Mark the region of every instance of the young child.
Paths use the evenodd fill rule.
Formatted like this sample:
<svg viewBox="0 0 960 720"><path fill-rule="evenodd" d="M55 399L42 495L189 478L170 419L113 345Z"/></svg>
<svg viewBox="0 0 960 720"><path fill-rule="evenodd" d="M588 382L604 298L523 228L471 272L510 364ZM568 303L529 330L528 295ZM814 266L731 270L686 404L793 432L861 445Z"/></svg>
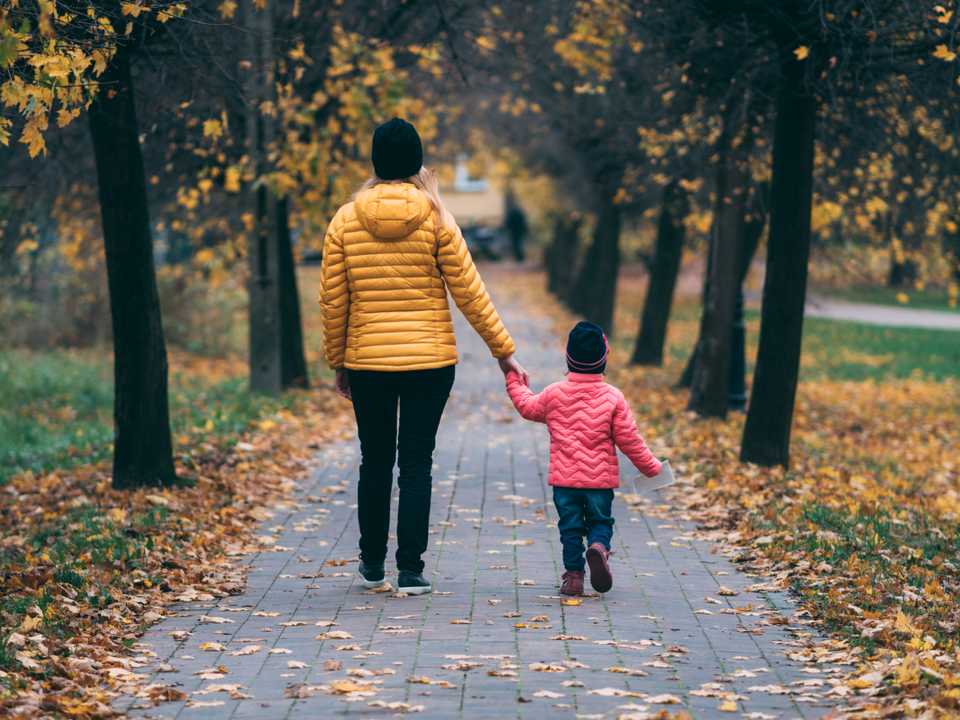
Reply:
<svg viewBox="0 0 960 720"><path fill-rule="evenodd" d="M549 479L558 515L565 571L562 578L561 594L582 595L585 571L583 536L587 536L586 564L590 566L590 583L597 592L609 592L613 581L608 561L614 522L611 512L614 489L619 486L617 446L646 477L654 477L661 472L661 462L652 454L639 434L628 403L618 389L603 381L609 347L602 329L593 323L579 322L569 334L566 353L567 379L549 386L535 395L515 372L507 376L507 390L513 403L523 418L547 424L550 435Z"/></svg>

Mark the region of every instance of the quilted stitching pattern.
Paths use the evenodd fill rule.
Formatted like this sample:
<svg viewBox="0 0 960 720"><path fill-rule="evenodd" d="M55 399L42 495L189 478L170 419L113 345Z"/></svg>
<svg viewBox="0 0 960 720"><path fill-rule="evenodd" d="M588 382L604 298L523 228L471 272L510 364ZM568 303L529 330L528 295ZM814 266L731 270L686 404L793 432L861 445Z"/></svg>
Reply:
<svg viewBox="0 0 960 720"><path fill-rule="evenodd" d="M522 416L529 420L546 423L550 434L549 485L582 488L615 488L619 486L619 470L616 450L617 446L646 477L653 477L660 473L661 463L653 455L640 435L628 403L618 389L604 382L602 375L570 373L565 381L553 384L535 395L514 372L507 376L507 390L514 405Z"/></svg>
<svg viewBox="0 0 960 720"><path fill-rule="evenodd" d="M325 356L330 366L364 370L397 371L428 369L454 364L458 358L447 293L448 289L454 301L497 358L509 357L516 349L485 288L458 227L441 227L427 196L410 183L389 183L376 185L339 209L325 234L319 301L323 320Z"/></svg>

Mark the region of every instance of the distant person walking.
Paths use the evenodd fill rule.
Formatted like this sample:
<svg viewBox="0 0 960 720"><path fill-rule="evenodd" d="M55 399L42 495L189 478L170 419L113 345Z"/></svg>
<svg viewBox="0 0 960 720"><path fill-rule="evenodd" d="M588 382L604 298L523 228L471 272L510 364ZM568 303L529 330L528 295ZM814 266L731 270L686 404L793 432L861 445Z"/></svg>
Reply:
<svg viewBox="0 0 960 720"><path fill-rule="evenodd" d="M447 291L497 359L502 372L528 376L514 357L515 346L492 303L456 223L440 199L436 176L424 166L421 140L413 125L396 118L376 128L371 149L375 175L333 216L323 244L321 304L326 360L335 369L337 391L352 400L362 453L358 489L358 516L360 528L360 577L365 588L384 585L393 473L399 455L399 505L397 527L398 590L410 594L430 593L432 586L422 575L424 564L421 558L427 547L432 482L431 469L439 422L454 381L454 367L458 359Z"/></svg>
<svg viewBox="0 0 960 720"><path fill-rule="evenodd" d="M523 262L525 258L525 241L528 230L528 225L526 215L522 208L518 203L512 189L508 189L505 196L505 210L504 225L510 239L512 251L517 262Z"/></svg>

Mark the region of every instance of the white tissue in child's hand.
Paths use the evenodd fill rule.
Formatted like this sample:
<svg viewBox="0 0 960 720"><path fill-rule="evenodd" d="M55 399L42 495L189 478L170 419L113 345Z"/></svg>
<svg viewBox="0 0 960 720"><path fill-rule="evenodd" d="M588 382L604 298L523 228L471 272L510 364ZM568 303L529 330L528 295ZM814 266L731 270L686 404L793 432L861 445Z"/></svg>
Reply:
<svg viewBox="0 0 960 720"><path fill-rule="evenodd" d="M660 474L651 479L657 483L651 490L660 490L675 484L675 477L668 460L662 463Z"/></svg>

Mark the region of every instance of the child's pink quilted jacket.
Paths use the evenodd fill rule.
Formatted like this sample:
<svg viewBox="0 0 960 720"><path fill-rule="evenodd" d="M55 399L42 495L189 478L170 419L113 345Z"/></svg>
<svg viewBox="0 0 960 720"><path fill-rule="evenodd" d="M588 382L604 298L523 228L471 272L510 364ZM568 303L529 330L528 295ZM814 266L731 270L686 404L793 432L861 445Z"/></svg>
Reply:
<svg viewBox="0 0 960 720"><path fill-rule="evenodd" d="M569 372L566 380L551 385L535 395L514 372L507 376L507 390L516 408L525 419L547 423L551 439L549 473L549 484L553 486L601 489L619 487L619 470L616 450L617 446L646 477L659 475L661 465L648 448L639 433L627 401L618 389L606 383L601 374L584 374Z"/></svg>

